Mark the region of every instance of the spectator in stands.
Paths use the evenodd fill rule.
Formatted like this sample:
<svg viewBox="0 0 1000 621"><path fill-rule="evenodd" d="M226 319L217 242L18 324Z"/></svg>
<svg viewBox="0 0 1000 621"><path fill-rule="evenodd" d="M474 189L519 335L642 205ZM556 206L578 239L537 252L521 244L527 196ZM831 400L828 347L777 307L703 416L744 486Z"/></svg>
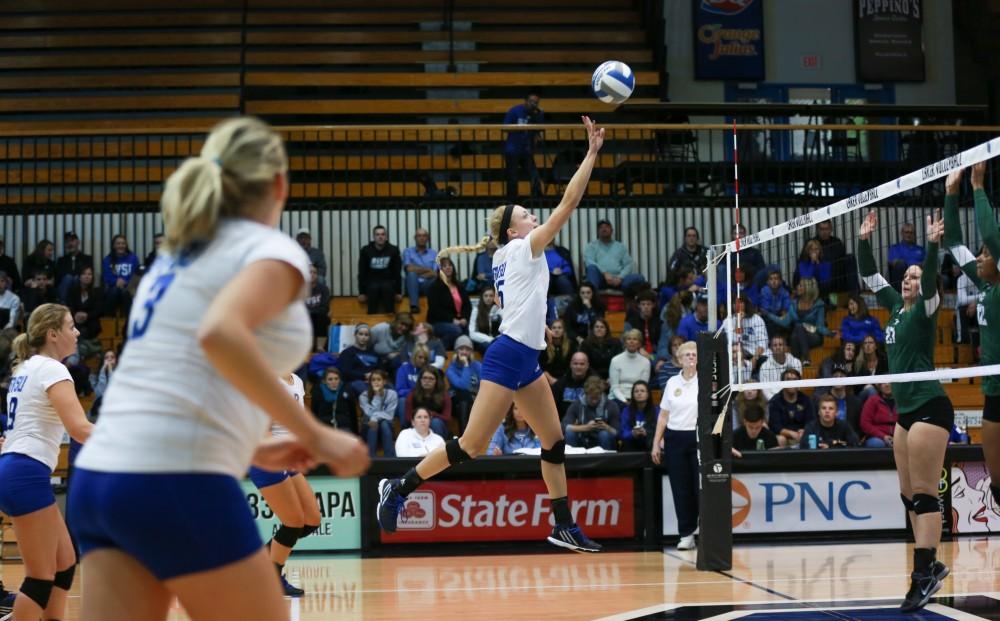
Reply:
<svg viewBox="0 0 1000 621"><path fill-rule="evenodd" d="M704 278L699 276L690 264L684 263L671 270L666 281L660 284L658 288L659 297L658 305L661 309L669 304L676 294L681 291L687 291L696 296L703 290L705 282Z"/></svg>
<svg viewBox="0 0 1000 621"><path fill-rule="evenodd" d="M494 282L492 270L492 258L497 249L497 243L491 239L487 244L484 250L476 254L473 263L473 274L466 282L465 287L468 294L472 295L494 289Z"/></svg>
<svg viewBox="0 0 1000 621"><path fill-rule="evenodd" d="M146 256L140 269L140 276L145 275L153 265L157 256L160 247L164 238L163 232L159 232L154 235L152 242L153 248Z"/></svg>
<svg viewBox="0 0 1000 621"><path fill-rule="evenodd" d="M405 312L396 313L391 322L381 322L371 327L371 344L374 351L380 358L380 365L384 368L393 376L405 360L404 351L414 325L412 316Z"/></svg>
<svg viewBox="0 0 1000 621"><path fill-rule="evenodd" d="M678 348L678 357L682 362L682 372L668 381L663 393L651 451L651 459L658 466L661 462L661 444L669 475L680 537L677 549L686 550L695 548L694 533L698 525L699 474L696 432L698 404L697 345L688 340Z"/></svg>
<svg viewBox="0 0 1000 621"><path fill-rule="evenodd" d="M418 344L413 347L410 359L401 364L396 373L395 388L399 401L397 413L401 428L405 428L409 425L404 416L405 404L407 397L418 384L422 369L428 365L430 352L425 344Z"/></svg>
<svg viewBox="0 0 1000 621"><path fill-rule="evenodd" d="M501 310L496 303L496 293L492 286L481 291L479 299L472 307L469 323L469 335L477 352L484 353L488 347L499 335L499 327L501 320Z"/></svg>
<svg viewBox="0 0 1000 621"><path fill-rule="evenodd" d="M82 358L86 358L99 352L100 346L98 339L102 329L100 319L103 312L103 300L101 290L95 286L93 267L84 265L79 273L77 281L70 285L67 296L66 304L74 318L75 325L80 334L78 338L78 350Z"/></svg>
<svg viewBox="0 0 1000 621"><path fill-rule="evenodd" d="M742 381L748 381L753 376L753 364L752 359L744 355L742 348L738 343L731 344L731 368L732 378L740 377Z"/></svg>
<svg viewBox="0 0 1000 621"><path fill-rule="evenodd" d="M10 281L8 288L11 292L19 292L22 286L22 282L18 266L13 258L5 254L5 244L4 239L0 236L0 270L7 274Z"/></svg>
<svg viewBox="0 0 1000 621"><path fill-rule="evenodd" d="M129 288L132 278L136 275L139 265L137 256L132 252L124 235L118 234L112 239L111 250L104 258L102 262L102 280L104 287L106 311L109 315L119 311L124 318L128 316L131 305L132 297Z"/></svg>
<svg viewBox="0 0 1000 621"><path fill-rule="evenodd" d="M355 398L368 389L368 383L371 372L379 368L379 358L371 346L371 334L369 325L365 323L355 324L354 335L355 343L341 352L336 364L340 370L344 381L352 392Z"/></svg>
<svg viewBox="0 0 1000 621"><path fill-rule="evenodd" d="M427 320L433 327L435 332L441 339L445 349L452 350L456 339L467 332L469 319L471 315L471 303L465 291L460 285L460 279L457 275L453 261L446 257L439 257L439 276L428 290L427 294L428 302Z"/></svg>
<svg viewBox="0 0 1000 621"><path fill-rule="evenodd" d="M637 302L636 307L627 312L625 322L625 332L634 329L640 331L642 343L641 347L649 357L653 357L656 352L660 339L662 324L656 312L657 296L652 290L646 290L639 293L636 298Z"/></svg>
<svg viewBox="0 0 1000 621"><path fill-rule="evenodd" d="M657 389L662 389L670 379L679 373L682 367L682 363L677 356L679 346L685 342L684 336L676 335L669 337L667 355L657 358L655 365L655 372L652 377L651 385Z"/></svg>
<svg viewBox="0 0 1000 621"><path fill-rule="evenodd" d="M52 284L50 272L45 267L38 267L35 273L24 271L30 277L25 282L20 296L22 304L23 316L23 322L26 326L32 312L39 306L46 303L55 303L59 302Z"/></svg>
<svg viewBox="0 0 1000 621"><path fill-rule="evenodd" d="M544 254L550 274L548 296L573 296L577 289L577 282L570 251L565 247L556 245L553 239L544 250Z"/></svg>
<svg viewBox="0 0 1000 621"><path fill-rule="evenodd" d="M815 414L811 399L797 388L785 388L768 400L768 426L778 437L780 446L796 446L801 439L806 425L815 418ZM801 372L795 369L789 368L781 376L782 381L793 381L801 379Z"/></svg>
<svg viewBox="0 0 1000 621"><path fill-rule="evenodd" d="M778 440L774 433L765 426L764 416L764 410L759 404L751 402L746 405L743 415L743 424L734 431L732 441L732 451L734 457L741 458L743 453L761 450L770 450L778 447Z"/></svg>
<svg viewBox="0 0 1000 621"><path fill-rule="evenodd" d="M437 280L437 252L429 246L429 232L423 228L418 228L414 234L414 246L405 248L402 256L406 293L410 302L410 313L416 315L419 311L419 298L421 294L425 294Z"/></svg>
<svg viewBox="0 0 1000 621"><path fill-rule="evenodd" d="M628 292L645 281L645 277L638 273L633 272L633 261L626 246L613 238L613 225L607 220L601 220L598 224L598 239L589 242L584 249L584 258L587 279L597 290L616 289Z"/></svg>
<svg viewBox="0 0 1000 621"><path fill-rule="evenodd" d="M804 246L800 254L793 278L793 286L797 285L801 280L812 279L816 281L819 294L825 301L828 297L832 290L833 276L832 264L822 256L822 248L818 240L808 240Z"/></svg>
<svg viewBox="0 0 1000 621"><path fill-rule="evenodd" d="M567 446L589 448L598 446L607 451L615 450L619 426L619 406L605 396L603 383L598 377L590 377L584 382L583 397L569 407L562 421Z"/></svg>
<svg viewBox="0 0 1000 621"><path fill-rule="evenodd" d="M664 324L663 331L668 332L672 335L677 334L682 319L693 312L694 300L695 295L688 291L680 291L673 296L663 310L661 314Z"/></svg>
<svg viewBox="0 0 1000 621"><path fill-rule="evenodd" d="M518 449L541 449L541 443L515 404L512 404L511 408L490 443L486 454L494 456L515 454Z"/></svg>
<svg viewBox="0 0 1000 621"><path fill-rule="evenodd" d="M440 339L436 337L433 327L428 322L418 322L414 327L410 338L407 342L404 352L406 359L412 359L413 347L418 344L423 344L429 349L429 364L439 369L443 369L446 362L447 352Z"/></svg>
<svg viewBox="0 0 1000 621"><path fill-rule="evenodd" d="M882 347L872 335L864 336L860 351L855 359L854 372L855 377L882 375L888 373L888 364L887 357ZM875 387L871 384L856 385L855 389L863 400L875 392Z"/></svg>
<svg viewBox="0 0 1000 621"><path fill-rule="evenodd" d="M622 352L622 344L620 340L612 336L607 319L600 317L593 320L589 334L580 347L580 351L586 354L590 363L590 367L603 380L608 381L611 361Z"/></svg>
<svg viewBox="0 0 1000 621"><path fill-rule="evenodd" d="M792 353L801 360L804 366L811 365L810 355L811 349L822 345L826 336L833 337L837 334L826 327L825 303L820 297L818 288L815 280L810 278L803 278L796 287L796 298L793 302L788 318L792 334Z"/></svg>
<svg viewBox="0 0 1000 621"><path fill-rule="evenodd" d="M450 387L453 410L453 416L458 418L460 433L464 433L473 402L479 390L480 379L482 375L482 366L480 362L475 360L472 341L468 336L462 335L455 341L455 356L445 372Z"/></svg>
<svg viewBox="0 0 1000 621"><path fill-rule="evenodd" d="M575 297L563 311L562 317L567 333L573 339L580 345L585 340L595 319L604 317L606 311L604 305L596 295L593 285L586 281L581 283Z"/></svg>
<svg viewBox="0 0 1000 621"><path fill-rule="evenodd" d="M772 335L778 333L784 334L788 333L789 320L788 316L791 310L791 298L788 290L783 281L780 270L775 267L769 271L766 285L761 288L757 301L759 310L765 322L768 334Z"/></svg>
<svg viewBox="0 0 1000 621"><path fill-rule="evenodd" d="M309 228L300 228L297 233L296 237L296 241L306 253L311 263L317 267L320 282L326 284L328 274L326 257L322 250L312 245L312 237Z"/></svg>
<svg viewBox="0 0 1000 621"><path fill-rule="evenodd" d="M610 395L621 408L626 404L631 394L632 385L639 380L649 382L651 371L650 359L641 351L642 336L639 330L627 330L623 335L624 351L612 358L609 368Z"/></svg>
<svg viewBox="0 0 1000 621"><path fill-rule="evenodd" d="M550 324L546 349L541 351L539 357L539 363L550 385L555 384L557 380L569 371L571 357L577 349L576 342L566 334L564 322L558 319Z"/></svg>
<svg viewBox="0 0 1000 621"><path fill-rule="evenodd" d="M832 291L857 291L857 271L852 256L848 255L843 241L834 235L833 225L832 221L827 220L816 225L816 235L811 239L820 243L822 251L822 261L827 262L832 266Z"/></svg>
<svg viewBox="0 0 1000 621"><path fill-rule="evenodd" d="M884 335L877 318L871 315L862 296L853 292L848 299L847 309L848 313L841 322L840 334L841 340L860 344L866 335L871 335L880 343L884 341Z"/></svg>
<svg viewBox="0 0 1000 621"><path fill-rule="evenodd" d="M694 312L683 317L678 326L676 333L687 341L695 341L698 333L708 331L708 303L707 296L703 295L698 295L695 301L695 305Z"/></svg>
<svg viewBox="0 0 1000 621"><path fill-rule="evenodd" d="M781 334L771 335L771 355L762 362L757 372L760 382L776 382L780 380L785 372L789 370L795 370L800 376L802 367L801 361L787 351L787 341ZM764 389L764 397L770 400L774 395L774 389Z"/></svg>
<svg viewBox="0 0 1000 621"><path fill-rule="evenodd" d="M823 395L818 402L818 416L806 424L799 442L799 448L811 448L812 435L818 449L845 447L857 447L859 443L856 433L846 422L837 418L836 413L836 400L830 395Z"/></svg>
<svg viewBox="0 0 1000 621"><path fill-rule="evenodd" d="M842 339L837 352L823 360L820 366L819 374L819 378L827 378L832 377L835 371L839 370L850 376L854 374L854 366L858 345L851 341L843 340L843 333L841 333Z"/></svg>
<svg viewBox="0 0 1000 621"><path fill-rule="evenodd" d="M907 222L900 227L900 241L890 246L888 250L889 276L890 285L899 291L903 276L908 268L913 265L922 266L925 255L924 246L916 244L916 230L913 222Z"/></svg>
<svg viewBox="0 0 1000 621"><path fill-rule="evenodd" d="M19 324L22 310L20 297L10 290L11 280L6 272L0 271L0 330L15 329Z"/></svg>
<svg viewBox="0 0 1000 621"><path fill-rule="evenodd" d="M860 414L860 427L865 447L880 448L893 446L893 434L899 418L897 408L890 383L880 383L876 385L877 391L875 395L866 400Z"/></svg>
<svg viewBox="0 0 1000 621"><path fill-rule="evenodd" d="M583 393L583 387L587 378L598 375L590 368L589 359L585 353L578 351L572 355L568 369L552 386L553 395L560 418L564 416L571 404L579 400Z"/></svg>
<svg viewBox="0 0 1000 621"><path fill-rule="evenodd" d="M431 415L431 427L434 432L446 439L451 439L452 435L448 429L448 424L452 418L452 403L446 387L443 373L437 368L429 365L422 368L418 385L411 391L407 398L404 415L408 427L414 411L419 408L426 408Z"/></svg>
<svg viewBox="0 0 1000 621"><path fill-rule="evenodd" d="M386 227L377 224L372 231L372 241L361 249L358 264L358 278L359 302L367 305L367 314L392 313L401 299L402 283L401 271L402 263L399 249L389 242Z"/></svg>
<svg viewBox="0 0 1000 621"><path fill-rule="evenodd" d="M746 419L746 414L750 407L754 406L759 407L762 413L766 413L768 408L768 401L760 390L753 389L749 389L738 393L733 400L733 418L734 428L744 424ZM767 424L765 419L764 425Z"/></svg>
<svg viewBox="0 0 1000 621"><path fill-rule="evenodd" d="M32 252L26 256L23 266L23 270L25 274L36 274L43 270L51 281L55 276L55 263L54 259L55 251L55 246L49 239L41 239Z"/></svg>
<svg viewBox="0 0 1000 621"><path fill-rule="evenodd" d="M341 371L336 367L328 367L323 371L322 382L314 382L311 394L311 409L315 416L327 425L359 434L358 419L354 403L349 390L343 385Z"/></svg>
<svg viewBox="0 0 1000 621"><path fill-rule="evenodd" d="M88 266L92 271L94 267L93 257L82 252L79 238L75 232L70 231L64 234L64 255L57 260L55 266L55 279L58 296L60 300L66 300L71 285L78 279L82 269Z"/></svg>
<svg viewBox="0 0 1000 621"><path fill-rule="evenodd" d="M757 362L770 354L768 346L769 339L766 324L757 312L757 308L747 296L740 295L740 304L736 306L734 316L726 319L725 324L728 333L735 336L736 322L736 317L739 316L742 336L739 340L745 357L751 361L752 366L756 366Z"/></svg>
<svg viewBox="0 0 1000 621"><path fill-rule="evenodd" d="M392 420L395 415L398 398L394 390L386 386L388 375L380 369L375 369L370 373L368 387L360 394L359 403L362 414L362 428L364 428L370 456L375 458L379 443L382 445L384 456L389 457L395 457L395 444L393 436Z"/></svg>
<svg viewBox="0 0 1000 621"><path fill-rule="evenodd" d="M761 252L755 247L741 247L739 253L740 268L744 275L744 283L750 284L754 283L758 273L765 268L765 261ZM720 296L720 301L727 299L728 291L727 287L733 285L735 277L730 277L727 282L726 261L719 263L718 272L718 288ZM739 236L741 240L747 236L747 230L744 224L739 224ZM737 228L734 224L731 231L732 240L736 239ZM736 264L734 259L732 264L734 270Z"/></svg>
<svg viewBox="0 0 1000 621"><path fill-rule="evenodd" d="M700 243L700 234L696 227L690 226L685 228L684 233L684 241L681 247L676 250L671 257L668 266L669 270L673 271L680 267L685 265L691 267L696 273L700 273L705 270L707 263L707 248Z"/></svg>
<svg viewBox="0 0 1000 621"><path fill-rule="evenodd" d="M425 408L418 408L414 413L411 427L401 431L395 442L395 456L400 457L422 457L428 454L433 450L444 445L444 439L439 435L431 431L430 427L431 415Z"/></svg>
<svg viewBox="0 0 1000 621"><path fill-rule="evenodd" d="M848 423L855 432L860 434L860 415L862 407L862 401L846 385L833 385L833 386L816 389L813 396L817 412L819 398L826 394L830 395L836 400L838 420L842 420ZM832 378L850 377L846 370L839 368L833 372Z"/></svg>
<svg viewBox="0 0 1000 621"><path fill-rule="evenodd" d="M622 450L627 451L649 452L652 448L652 441L654 436L658 411L651 397L649 383L640 380L634 383L629 403L621 410L620 419Z"/></svg>
<svg viewBox="0 0 1000 621"><path fill-rule="evenodd" d="M118 359L117 354L114 350L106 350L104 354L101 367L97 373L91 375L90 383L94 391L95 398L101 398L106 390L117 364Z"/></svg>
<svg viewBox="0 0 1000 621"><path fill-rule="evenodd" d="M974 348L978 344L979 328L977 314L979 290L970 278L964 272L959 275L956 283L955 312L955 335L954 342L962 344L973 344Z"/></svg>
<svg viewBox="0 0 1000 621"><path fill-rule="evenodd" d="M532 196L542 196L543 192L541 177L536 167L534 159L535 145L538 134L536 131L508 131L504 149L507 178L507 199L513 203L518 197L519 169L524 169L530 179ZM503 125L524 125L544 123L544 113L539 106L540 99L538 93L530 92L525 98L524 103L513 106L506 112Z"/></svg>
<svg viewBox="0 0 1000 621"><path fill-rule="evenodd" d="M330 292L327 286L320 281L317 266L310 264L310 290L305 302L313 329L313 350L324 350L328 336L330 321Z"/></svg>

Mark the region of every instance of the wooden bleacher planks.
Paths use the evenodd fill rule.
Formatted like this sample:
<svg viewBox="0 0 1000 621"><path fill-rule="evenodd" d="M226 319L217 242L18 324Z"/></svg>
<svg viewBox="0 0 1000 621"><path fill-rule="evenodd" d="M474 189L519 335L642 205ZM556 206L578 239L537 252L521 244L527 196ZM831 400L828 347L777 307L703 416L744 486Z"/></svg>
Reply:
<svg viewBox="0 0 1000 621"><path fill-rule="evenodd" d="M233 30L220 31L150 32L141 33L108 31L96 31L86 34L64 34L54 33L36 34L0 35L0 49L32 49L118 47L148 47L171 46L189 47L194 46L240 45L241 39L240 32Z"/></svg>
<svg viewBox="0 0 1000 621"><path fill-rule="evenodd" d="M187 88L206 87L240 87L240 75L238 70L208 70L194 72L178 73L141 71L141 73L90 73L67 75L0 75L0 90L32 90L101 89L130 89L183 87Z"/></svg>
<svg viewBox="0 0 1000 621"><path fill-rule="evenodd" d="M431 99L346 99L334 100L325 99L321 100L259 100L246 102L246 113L259 115L278 114L317 115L371 115L376 114L393 115L471 114L504 115L511 105L510 99L491 100L487 99L435 100ZM545 99L545 112L597 114L612 112L615 106L603 103L592 97L569 99Z"/></svg>
<svg viewBox="0 0 1000 621"><path fill-rule="evenodd" d="M364 51L252 51L246 53L246 65L290 65L294 66L388 64L395 65L437 63L448 62L450 58L448 50ZM515 50L458 50L454 52L454 62L473 63L518 64L588 64L599 63L606 59L607 50L577 50L573 49L559 50L528 50L523 48ZM627 63L652 63L652 52L647 50L616 50L617 59ZM0 57L0 68L3 68L4 57ZM226 64L221 61L201 64Z"/></svg>
<svg viewBox="0 0 1000 621"><path fill-rule="evenodd" d="M242 20L241 12L235 11L203 12L173 11L130 13L91 13L77 12L70 14L2 14L2 29L7 30L45 30L62 29L69 30L123 28L143 28L190 27L193 23L200 27L219 26L227 26L240 27ZM132 2L133 10L136 4Z"/></svg>
<svg viewBox="0 0 1000 621"><path fill-rule="evenodd" d="M336 4L338 9L365 9L370 10L377 7L386 10L416 9L431 10L440 12L441 0L338 0ZM631 8L633 3L629 0L544 0L545 7L564 7L570 9L606 9L613 7ZM295 0L291 3L287 0L248 0L248 8L253 9L287 9L291 4L298 8L317 8L322 9L330 7L330 0ZM535 9L540 5L539 0L505 0L502 5L507 8ZM497 6L497 0L460 0L460 8L493 8Z"/></svg>
<svg viewBox="0 0 1000 621"><path fill-rule="evenodd" d="M399 10L374 12L362 11L291 11L251 11L248 16L248 24L253 26L302 25L314 27L322 25L415 24L423 22L439 22L443 19L441 10ZM453 20L466 21L482 24L580 24L639 23L639 14L631 10L591 10L563 11L478 11L456 10Z"/></svg>
<svg viewBox="0 0 1000 621"><path fill-rule="evenodd" d="M448 33L444 31L333 31L329 30L311 31L297 29L286 31L247 32L247 44L252 45L285 45L290 46L313 45L355 45L410 44L448 40ZM524 30L478 30L454 32L454 41L500 44L536 44L542 40L547 44L605 45L612 44L644 44L646 35L641 29L629 30L550 30L546 31ZM0 48L4 39L0 36Z"/></svg>
<svg viewBox="0 0 1000 621"><path fill-rule="evenodd" d="M589 86L591 73L581 71L495 72L426 73L421 71L403 72L352 72L280 71L248 70L245 83L249 86L340 86L431 87L463 88L474 87L506 87ZM636 71L636 82L646 85L655 85L659 83L659 74L654 71ZM4 87L0 79L0 90Z"/></svg>
<svg viewBox="0 0 1000 621"><path fill-rule="evenodd" d="M142 95L117 95L111 94L95 96L45 97L30 97L6 99L0 98L0 113L30 110L35 112L102 111L171 110L227 109L234 114L239 110L239 94L161 94L157 93Z"/></svg>

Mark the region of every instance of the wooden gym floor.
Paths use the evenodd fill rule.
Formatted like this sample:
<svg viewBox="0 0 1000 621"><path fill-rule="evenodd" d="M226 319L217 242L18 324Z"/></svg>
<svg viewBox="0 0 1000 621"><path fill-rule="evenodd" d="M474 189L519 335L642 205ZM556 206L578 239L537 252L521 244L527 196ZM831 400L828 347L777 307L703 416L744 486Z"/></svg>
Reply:
<svg viewBox="0 0 1000 621"><path fill-rule="evenodd" d="M666 549L662 552L607 552L590 556L568 553L480 554L474 556L361 558L345 556L296 556L287 564L292 582L305 587L306 597L287 600L293 621L328 619L485 620L518 619L619 621L645 619L780 619L785 620L1000 619L1000 538L964 538L942 545L938 556L951 567L951 574L929 608L918 615L901 615L896 608L908 585L909 546L902 543L862 543L799 546L781 545L736 546L731 572L698 572L694 566L695 553ZM8 561L0 568L0 579L15 589L23 576L22 564ZM79 619L79 586L74 586L67 621ZM169 618L173 621L188 619L178 608Z"/></svg>

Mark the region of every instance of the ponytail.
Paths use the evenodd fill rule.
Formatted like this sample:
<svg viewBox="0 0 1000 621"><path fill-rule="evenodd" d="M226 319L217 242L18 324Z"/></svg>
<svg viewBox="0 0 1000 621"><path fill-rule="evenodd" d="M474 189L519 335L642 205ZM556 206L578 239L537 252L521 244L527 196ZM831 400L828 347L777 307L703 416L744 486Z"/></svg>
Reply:
<svg viewBox="0 0 1000 621"><path fill-rule="evenodd" d="M476 245L464 245L452 246L439 250L437 254L437 259L448 257L453 254L462 253L483 252L492 238L491 236L484 236Z"/></svg>
<svg viewBox="0 0 1000 621"><path fill-rule="evenodd" d="M28 337L26 333L20 333L14 340L12 344L12 350L14 354L14 362L12 366L15 369L33 355L32 347L28 344Z"/></svg>
<svg viewBox="0 0 1000 621"><path fill-rule="evenodd" d="M165 225L163 242L166 248L174 249L181 248L196 240L211 238L222 213L223 202L222 171L217 164L202 157L193 157L186 160L167 180L161 199L161 209Z"/></svg>

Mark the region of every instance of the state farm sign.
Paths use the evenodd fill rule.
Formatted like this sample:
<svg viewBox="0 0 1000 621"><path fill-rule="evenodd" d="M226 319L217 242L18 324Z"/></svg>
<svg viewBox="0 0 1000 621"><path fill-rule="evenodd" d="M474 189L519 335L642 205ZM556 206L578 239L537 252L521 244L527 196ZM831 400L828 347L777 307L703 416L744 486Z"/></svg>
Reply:
<svg viewBox="0 0 1000 621"><path fill-rule="evenodd" d="M430 482L408 496L398 520L396 534L382 534L382 542L389 543L452 541L529 540L543 539L550 534L554 522L546 489L542 480L513 480L504 481ZM570 508L577 522L591 538L629 538L635 536L634 511L634 484L631 478L572 479L568 481Z"/></svg>

